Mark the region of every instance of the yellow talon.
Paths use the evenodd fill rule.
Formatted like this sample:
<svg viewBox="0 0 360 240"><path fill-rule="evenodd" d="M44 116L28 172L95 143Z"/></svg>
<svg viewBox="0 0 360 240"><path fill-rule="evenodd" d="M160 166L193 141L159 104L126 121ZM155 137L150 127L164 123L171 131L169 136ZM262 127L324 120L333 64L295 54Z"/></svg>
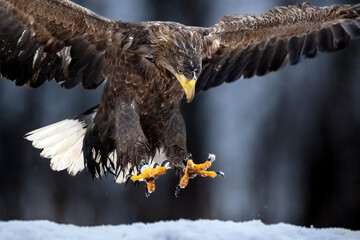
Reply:
<svg viewBox="0 0 360 240"><path fill-rule="evenodd" d="M135 182L136 181L145 181L147 184L147 195L155 191L155 179L159 177L161 175L165 174L167 169L166 167L160 166L162 167L152 168L147 168L140 174L131 176L131 180Z"/></svg>
<svg viewBox="0 0 360 240"><path fill-rule="evenodd" d="M194 164L193 160L189 159L186 166L184 175L183 176L180 181L179 186L181 188L185 188L188 184L189 180L197 176L197 175L201 175L203 177L211 177L213 178L217 176L217 173L214 171L205 171L212 165L212 161L209 161L209 160L201 164ZM223 176L223 174L222 172L218 172L221 173L219 174Z"/></svg>
<svg viewBox="0 0 360 240"><path fill-rule="evenodd" d="M153 193L151 192L155 191L155 185L154 181L150 181L148 182L147 183L147 189L149 193Z"/></svg>
<svg viewBox="0 0 360 240"><path fill-rule="evenodd" d="M157 177L166 173L166 167L159 167L155 168L147 168L139 175L133 175L131 178L132 181L147 181L152 179L156 179Z"/></svg>

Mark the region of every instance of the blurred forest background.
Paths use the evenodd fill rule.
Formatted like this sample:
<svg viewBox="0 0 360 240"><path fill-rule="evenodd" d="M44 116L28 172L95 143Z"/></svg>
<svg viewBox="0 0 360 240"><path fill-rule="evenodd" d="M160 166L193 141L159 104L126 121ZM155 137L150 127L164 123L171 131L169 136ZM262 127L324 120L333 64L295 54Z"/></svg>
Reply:
<svg viewBox="0 0 360 240"><path fill-rule="evenodd" d="M46 219L58 222L86 225L131 223L139 221L148 222L183 218L192 219L202 218L241 221L260 219L266 223L284 222L301 225L320 227L345 227L360 230L360 58L360 40L351 43L346 50L331 55L321 54L316 58L263 77L236 81L197 95L191 104L183 104L188 133L188 147L196 162L203 162L209 152L218 155L212 169L225 171L226 177L213 180L197 178L175 199L174 192L178 179L171 174L157 179L157 191L145 199L143 184L138 188L116 184L112 178L93 181L86 171L73 178L65 172L54 172L50 169L48 160L40 158L39 153L23 136L27 132L51 123L78 115L98 103L100 99L101 88L94 91L85 91L80 87L66 91L52 81L36 90L17 87L7 80L1 79L0 85L0 220L19 219ZM212 26L222 14L263 13L277 5L294 5L297 1L275 0L183 0L179 1L159 0L148 1L144 0L80 0L76 2L102 15L112 18L130 21L169 20L191 25ZM359 1L333 1L312 1L317 6L345 3L356 3Z"/></svg>

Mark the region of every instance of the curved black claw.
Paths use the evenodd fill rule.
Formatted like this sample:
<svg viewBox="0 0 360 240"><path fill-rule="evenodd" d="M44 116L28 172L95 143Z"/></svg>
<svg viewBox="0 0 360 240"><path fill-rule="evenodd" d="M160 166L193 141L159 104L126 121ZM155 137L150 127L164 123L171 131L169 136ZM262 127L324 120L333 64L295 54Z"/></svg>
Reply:
<svg viewBox="0 0 360 240"><path fill-rule="evenodd" d="M161 165L162 167L166 167L166 165L170 164L170 161L168 160L164 160L166 161L163 161Z"/></svg>
<svg viewBox="0 0 360 240"><path fill-rule="evenodd" d="M208 159L208 161L213 162L217 159L216 158L215 154L209 154Z"/></svg>
<svg viewBox="0 0 360 240"><path fill-rule="evenodd" d="M184 158L182 162L184 167L185 168L187 164L187 161L190 159L192 159L192 154L191 153L187 153L189 154Z"/></svg>
<svg viewBox="0 0 360 240"><path fill-rule="evenodd" d="M138 181L134 181L134 185L135 187L139 187L140 182Z"/></svg>
<svg viewBox="0 0 360 240"><path fill-rule="evenodd" d="M216 171L216 174L220 175L223 179L225 176L224 172L220 171Z"/></svg>
<svg viewBox="0 0 360 240"><path fill-rule="evenodd" d="M177 185L175 192L175 197L178 197L179 193L181 189L180 185Z"/></svg>
<svg viewBox="0 0 360 240"><path fill-rule="evenodd" d="M126 187L132 176L132 174L128 174L126 177L125 186L123 187Z"/></svg>
<svg viewBox="0 0 360 240"><path fill-rule="evenodd" d="M148 186L145 186L145 196L148 198L150 196L151 192L150 193L147 187Z"/></svg>
<svg viewBox="0 0 360 240"><path fill-rule="evenodd" d="M140 170L142 170L144 166L148 165L149 164L145 161L141 161L137 167L138 171L138 172L142 173L142 171Z"/></svg>

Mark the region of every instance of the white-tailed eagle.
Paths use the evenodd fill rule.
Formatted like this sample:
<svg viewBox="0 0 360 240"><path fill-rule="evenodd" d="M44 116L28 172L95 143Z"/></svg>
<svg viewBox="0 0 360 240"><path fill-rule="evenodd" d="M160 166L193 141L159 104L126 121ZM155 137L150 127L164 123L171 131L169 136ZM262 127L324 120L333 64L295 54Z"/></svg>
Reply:
<svg viewBox="0 0 360 240"><path fill-rule="evenodd" d="M146 22L134 23L108 19L66 0L0 0L0 74L20 86L25 85L34 89L47 81L54 80L65 88L72 88L80 83L86 89L94 89L105 81L101 103L74 119L68 119L28 133L25 138L33 142L34 147L42 149L41 156L51 159L51 167L55 170L66 170L73 175L86 168L96 178L107 172L114 174L118 182L129 180L147 182L147 195L155 190L154 180L169 168L174 169L181 178L178 189L186 187L189 179L197 175L214 177L222 172L207 171L215 157L211 154L205 164L194 164L188 155L186 144L185 124L179 106L184 94L189 103L197 93L227 82L231 82L243 77L262 76L270 72L279 70L287 64L295 65L303 58L313 58L319 52L332 52L344 48L350 40L360 36L360 4L317 8L305 3L292 6L275 8L264 14L223 16L214 26L208 28L187 26L173 22Z"/></svg>

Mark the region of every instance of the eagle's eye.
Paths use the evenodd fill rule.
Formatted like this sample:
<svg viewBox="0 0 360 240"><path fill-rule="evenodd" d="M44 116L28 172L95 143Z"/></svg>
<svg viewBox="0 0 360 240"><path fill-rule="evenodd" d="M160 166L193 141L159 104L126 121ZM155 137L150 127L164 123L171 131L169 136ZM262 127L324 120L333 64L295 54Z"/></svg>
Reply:
<svg viewBox="0 0 360 240"><path fill-rule="evenodd" d="M154 63L153 62L153 56L151 55L145 55L144 58L150 62Z"/></svg>

